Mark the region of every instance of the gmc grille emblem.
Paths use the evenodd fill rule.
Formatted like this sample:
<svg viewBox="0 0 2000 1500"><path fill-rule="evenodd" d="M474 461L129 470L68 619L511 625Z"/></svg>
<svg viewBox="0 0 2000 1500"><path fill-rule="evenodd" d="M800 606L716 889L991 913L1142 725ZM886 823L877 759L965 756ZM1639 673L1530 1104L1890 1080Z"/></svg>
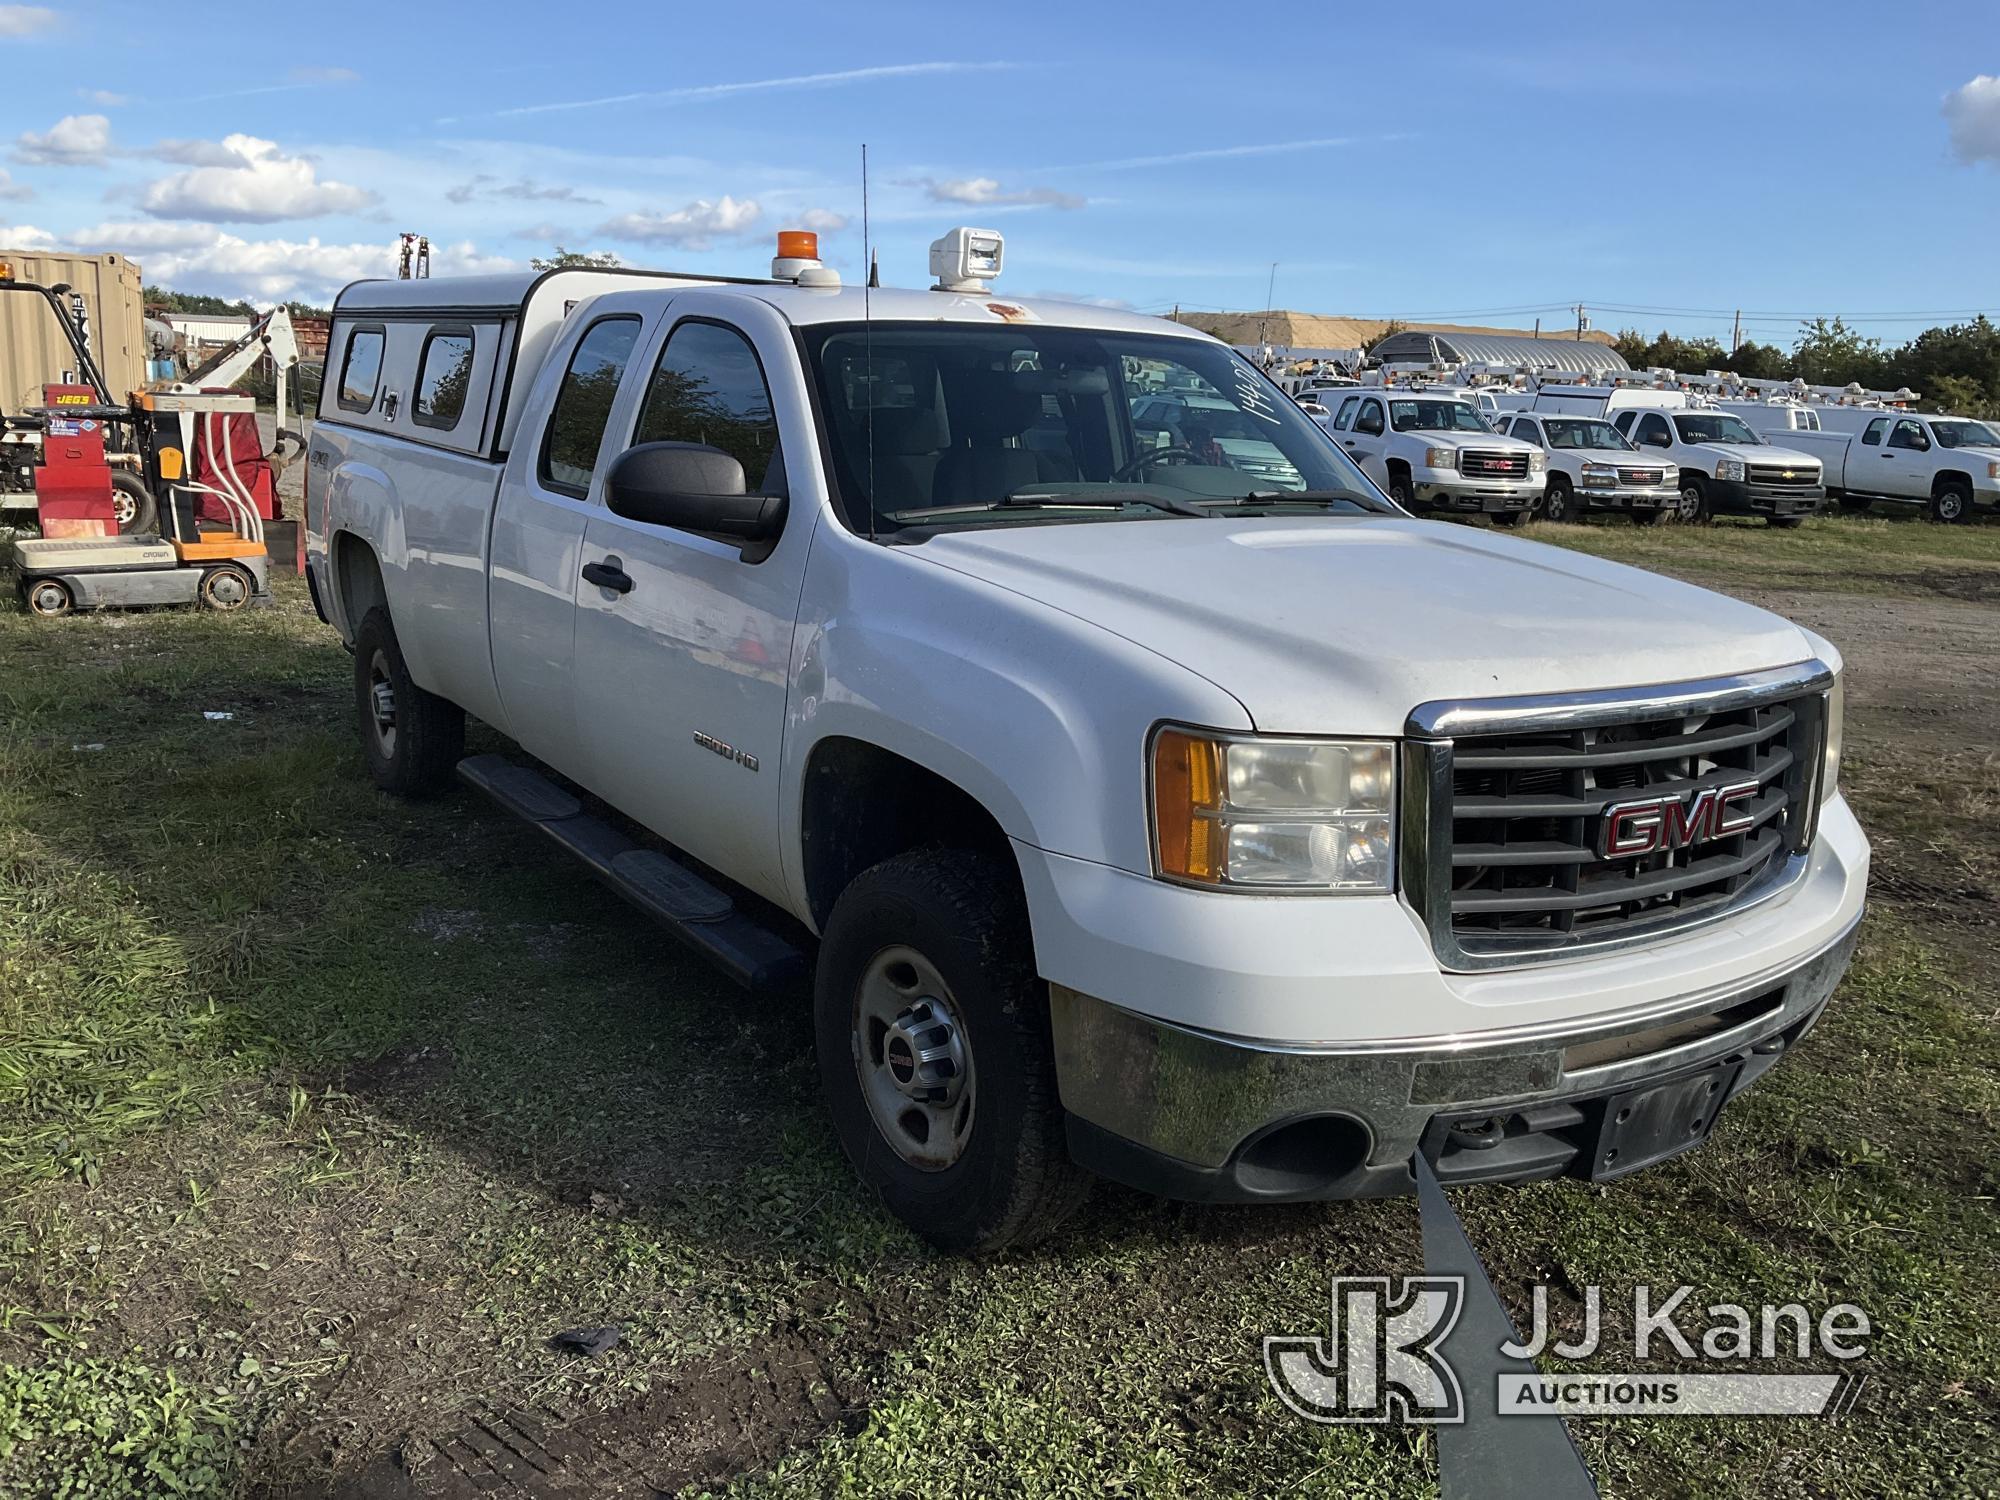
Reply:
<svg viewBox="0 0 2000 1500"><path fill-rule="evenodd" d="M1632 800L1614 804L1604 811L1599 851L1604 858L1628 857L1689 847L1750 829L1756 820L1745 804L1757 796L1762 786L1756 779L1701 789L1690 800L1677 795Z"/></svg>

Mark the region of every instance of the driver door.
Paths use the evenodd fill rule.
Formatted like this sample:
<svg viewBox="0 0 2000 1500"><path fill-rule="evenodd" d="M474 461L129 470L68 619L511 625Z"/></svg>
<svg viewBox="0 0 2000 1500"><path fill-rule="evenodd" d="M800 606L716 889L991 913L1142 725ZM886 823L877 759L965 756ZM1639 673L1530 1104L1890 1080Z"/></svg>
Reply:
<svg viewBox="0 0 2000 1500"><path fill-rule="evenodd" d="M779 854L777 785L797 606L822 483L807 390L788 327L774 309L752 299L693 291L678 294L633 366L645 383L605 442L605 467L633 443L665 440L706 444L738 458L750 493L790 493L789 518L778 541L757 548L621 517L602 504L591 510L579 557L593 575L578 584L575 655L578 704L587 708L595 791L696 858L772 900L787 900Z"/></svg>

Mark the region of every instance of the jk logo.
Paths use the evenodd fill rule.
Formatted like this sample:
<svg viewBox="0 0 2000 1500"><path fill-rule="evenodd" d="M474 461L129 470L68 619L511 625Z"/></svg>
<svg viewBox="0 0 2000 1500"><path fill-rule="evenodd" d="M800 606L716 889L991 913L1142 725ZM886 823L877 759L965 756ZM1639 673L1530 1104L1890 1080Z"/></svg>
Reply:
<svg viewBox="0 0 2000 1500"><path fill-rule="evenodd" d="M1460 1382L1437 1348L1457 1323L1465 1297L1463 1277L1414 1277L1401 1279L1392 1299L1388 1277L1337 1278L1332 1279L1329 1336L1323 1340L1309 1335L1269 1336L1263 1340L1264 1364L1274 1389L1289 1408L1308 1420L1327 1424L1382 1423L1398 1418L1409 1423L1454 1424L1465 1420Z"/></svg>

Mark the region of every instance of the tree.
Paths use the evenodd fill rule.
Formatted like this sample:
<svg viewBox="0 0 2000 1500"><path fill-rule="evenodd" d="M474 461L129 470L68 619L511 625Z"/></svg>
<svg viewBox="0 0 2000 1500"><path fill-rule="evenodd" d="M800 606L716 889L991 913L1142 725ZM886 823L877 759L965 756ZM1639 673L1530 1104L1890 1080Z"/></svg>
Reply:
<svg viewBox="0 0 2000 1500"><path fill-rule="evenodd" d="M198 314L239 315L255 316L257 311L251 304L240 299L232 302L213 295L181 293L154 284L142 287L142 300L146 306L163 306L170 311Z"/></svg>
<svg viewBox="0 0 2000 1500"><path fill-rule="evenodd" d="M1893 373L1878 340L1860 335L1837 316L1830 321L1820 317L1802 325L1792 352L1795 373L1811 385L1844 385L1856 383L1867 389L1884 388Z"/></svg>
<svg viewBox="0 0 2000 1500"><path fill-rule="evenodd" d="M1773 345L1763 345L1747 340L1727 356L1726 368L1743 377L1754 379L1788 379L1793 375L1792 358L1783 350Z"/></svg>
<svg viewBox="0 0 2000 1500"><path fill-rule="evenodd" d="M531 258L531 268L542 271L573 268L594 269L608 269L617 268L622 264L615 254L572 251L558 244L552 256Z"/></svg>

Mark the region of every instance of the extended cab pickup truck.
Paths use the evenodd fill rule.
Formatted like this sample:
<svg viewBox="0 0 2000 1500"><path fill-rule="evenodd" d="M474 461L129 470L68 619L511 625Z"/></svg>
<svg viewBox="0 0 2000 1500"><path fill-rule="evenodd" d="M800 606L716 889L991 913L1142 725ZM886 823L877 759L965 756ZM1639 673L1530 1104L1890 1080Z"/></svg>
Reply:
<svg viewBox="0 0 2000 1500"><path fill-rule="evenodd" d="M601 270L353 284L339 296L307 481L307 565L314 601L351 648L365 764L385 790L417 796L471 781L728 974L781 995L810 966L819 1063L833 1129L864 1180L924 1236L961 1251L1031 1240L1077 1204L1092 1172L1189 1200L1307 1200L1409 1192L1420 1151L1445 1183L1626 1175L1701 1142L1722 1107L1807 1035L1850 958L1870 851L1840 792L1841 658L1825 639L1749 604L1581 554L1407 516L1253 364L1191 328L1113 310L993 296L963 262L999 256L946 239L938 291L848 289L796 252L756 283ZM1264 434L1254 475L1216 446L1142 439L1133 407L1161 389L1221 402ZM467 715L519 745L521 756L463 755Z"/></svg>
<svg viewBox="0 0 2000 1500"><path fill-rule="evenodd" d="M1418 511L1485 513L1502 525L1518 525L1530 516L1543 495L1547 457L1539 448L1495 433L1470 399L1451 393L1384 388L1343 397L1327 430L1369 477L1403 507Z"/></svg>
<svg viewBox="0 0 2000 1500"><path fill-rule="evenodd" d="M1864 510L1876 499L1923 506L1932 520L1949 523L1967 520L1975 508L2000 507L2000 436L1990 424L1966 418L1883 411L1870 418L1859 433L1794 431L1784 434L1785 442L1817 456L1823 466L1827 490L1847 510Z"/></svg>

